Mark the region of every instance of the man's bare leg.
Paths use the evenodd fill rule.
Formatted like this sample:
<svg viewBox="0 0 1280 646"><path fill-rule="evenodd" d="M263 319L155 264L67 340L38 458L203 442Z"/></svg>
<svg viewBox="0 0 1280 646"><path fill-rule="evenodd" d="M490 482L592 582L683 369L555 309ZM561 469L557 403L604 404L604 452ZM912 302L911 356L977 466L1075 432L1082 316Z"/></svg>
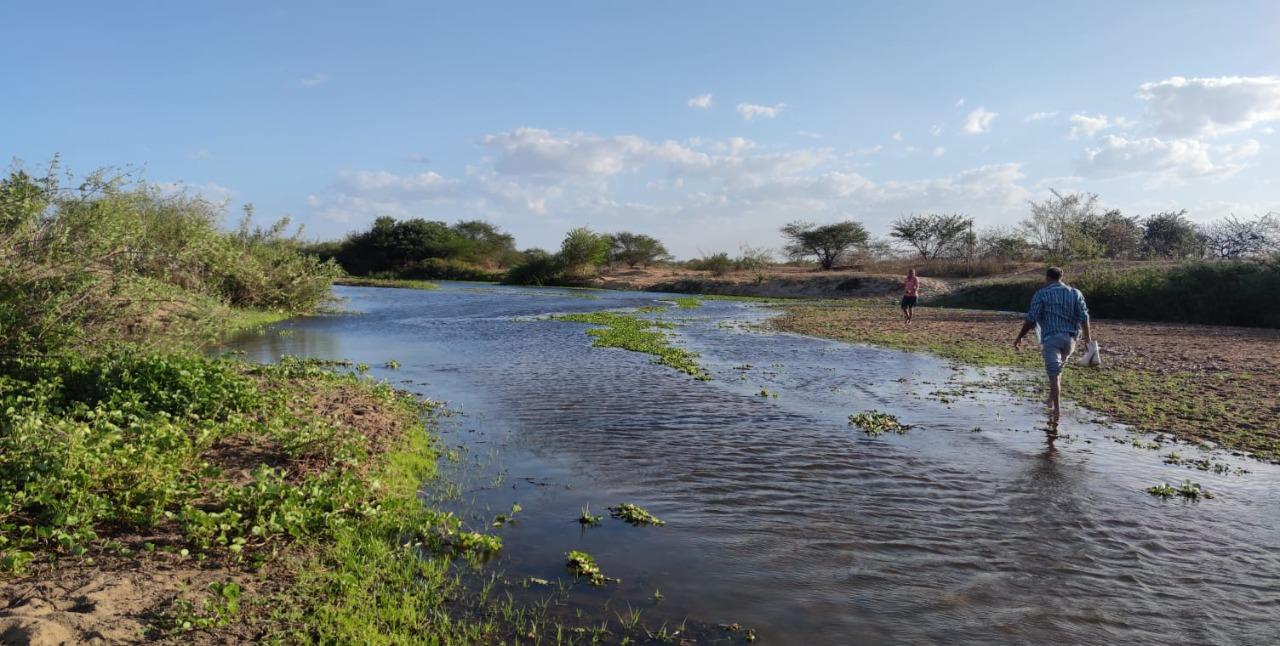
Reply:
<svg viewBox="0 0 1280 646"><path fill-rule="evenodd" d="M1060 403L1061 375L1057 375L1049 378L1049 396L1048 403L1050 419L1050 425L1056 427L1059 421L1060 413Z"/></svg>

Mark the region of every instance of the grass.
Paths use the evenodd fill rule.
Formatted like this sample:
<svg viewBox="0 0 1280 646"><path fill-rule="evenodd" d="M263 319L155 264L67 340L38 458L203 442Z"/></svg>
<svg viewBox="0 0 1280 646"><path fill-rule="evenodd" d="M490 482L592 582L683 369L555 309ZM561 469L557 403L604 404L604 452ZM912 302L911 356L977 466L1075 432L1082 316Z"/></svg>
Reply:
<svg viewBox="0 0 1280 646"><path fill-rule="evenodd" d="M1073 401L1141 430L1171 433L1181 438L1196 441L1210 440L1227 448L1246 451L1261 459L1280 462L1280 421L1273 413L1274 395L1265 388L1252 388L1249 375L1236 372L1179 370L1161 372L1120 366L1114 360L1101 370L1080 368L1072 359L1064 375L1064 391ZM927 330L903 328L896 308L877 301L864 299L835 303L801 303L784 306L784 315L771 321L775 327L786 331L933 355L980 367L1008 367L1028 370L1028 379L1008 382L1021 391L1042 388L1040 355L1035 349L1016 351L1010 345L1017 328L1016 318L994 322L1007 328L1007 340L1001 343L969 333L966 313L918 306L917 318L922 321L941 321ZM959 322L953 330L944 321L951 315Z"/></svg>
<svg viewBox="0 0 1280 646"><path fill-rule="evenodd" d="M633 315L610 311L594 312L551 316L550 320L584 323L599 326L587 330L587 334L594 337L593 347L610 347L654 355L654 362L670 367L690 375L699 380L709 380L710 376L697 362L697 354L672 345L669 337L664 331L672 328L673 324L640 318Z"/></svg>
<svg viewBox="0 0 1280 646"><path fill-rule="evenodd" d="M385 278L352 277L347 276L334 279L334 285L356 286L386 288L396 288L426 290L434 290L439 288L438 284L424 280Z"/></svg>

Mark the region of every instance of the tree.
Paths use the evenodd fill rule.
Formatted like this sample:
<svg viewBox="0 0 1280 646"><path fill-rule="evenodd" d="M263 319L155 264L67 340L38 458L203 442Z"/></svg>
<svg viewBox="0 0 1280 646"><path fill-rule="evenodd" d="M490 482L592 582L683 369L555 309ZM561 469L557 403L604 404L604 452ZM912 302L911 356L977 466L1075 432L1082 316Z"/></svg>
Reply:
<svg viewBox="0 0 1280 646"><path fill-rule="evenodd" d="M1142 227L1137 217L1126 217L1118 209L1112 209L1096 219L1086 223L1087 234L1101 246L1103 257L1115 259L1125 259L1133 257L1139 250L1142 238Z"/></svg>
<svg viewBox="0 0 1280 646"><path fill-rule="evenodd" d="M633 268L640 263L647 266L656 261L669 257L668 253L663 244L655 238L645 235L626 232L621 232L610 236L609 258L611 262L615 261L624 263L629 267Z"/></svg>
<svg viewBox="0 0 1280 646"><path fill-rule="evenodd" d="M596 233L587 227L580 227L569 231L563 241L558 256L563 266L570 271L580 273L589 273L597 266L606 260L610 244L610 236Z"/></svg>
<svg viewBox="0 0 1280 646"><path fill-rule="evenodd" d="M781 231L788 241L785 250L789 256L798 259L812 256L816 257L823 270L830 270L844 253L852 247L864 246L869 238L868 232L860 223L849 220L826 225L817 225L812 223L797 221L782 227Z"/></svg>
<svg viewBox="0 0 1280 646"><path fill-rule="evenodd" d="M1052 196L1042 202L1030 202L1031 214L1020 226L1033 245L1055 259L1071 259L1101 252L1099 246L1095 246L1096 241L1087 234L1087 222L1098 217L1097 210L1098 195L1090 193L1079 193L1064 195L1050 188Z"/></svg>
<svg viewBox="0 0 1280 646"><path fill-rule="evenodd" d="M514 236L503 232L491 223L479 220L457 222L449 228L459 240L458 256L462 259L473 262L488 262L501 266L506 265L515 257L519 255L515 248Z"/></svg>
<svg viewBox="0 0 1280 646"><path fill-rule="evenodd" d="M1143 223L1142 251L1147 257L1184 258L1199 254L1203 249L1203 239L1196 226L1185 217L1186 210L1176 212L1170 211L1151 215Z"/></svg>
<svg viewBox="0 0 1280 646"><path fill-rule="evenodd" d="M1230 259L1261 255L1280 251L1280 220L1270 213L1251 220L1240 220L1233 216L1226 217L1204 228L1203 233L1205 244L1209 251L1220 258Z"/></svg>
<svg viewBox="0 0 1280 646"><path fill-rule="evenodd" d="M971 229L974 219L960 214L929 214L927 215L914 215L900 218L892 224L890 235L913 247L925 261L933 260L945 255L964 255L966 235Z"/></svg>
<svg viewBox="0 0 1280 646"><path fill-rule="evenodd" d="M1025 260L1031 255L1032 246L1021 232L1015 229L1005 228L992 228L983 231L978 240L978 250L982 257L1003 260Z"/></svg>

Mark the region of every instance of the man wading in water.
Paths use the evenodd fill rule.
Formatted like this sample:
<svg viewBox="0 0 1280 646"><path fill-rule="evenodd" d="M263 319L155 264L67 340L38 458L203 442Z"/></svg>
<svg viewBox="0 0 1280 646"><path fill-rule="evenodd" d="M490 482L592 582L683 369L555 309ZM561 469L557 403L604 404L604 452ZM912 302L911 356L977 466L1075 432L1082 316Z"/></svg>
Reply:
<svg viewBox="0 0 1280 646"><path fill-rule="evenodd" d="M1092 340L1089 315L1085 300L1080 291L1061 282L1063 270L1051 266L1046 273L1046 284L1034 294L1023 325L1014 343L1014 349L1020 349L1023 338L1039 324L1043 358L1049 382L1049 396L1046 403L1050 410L1050 425L1056 428L1060 414L1061 372L1063 367L1075 348L1075 339L1083 328L1083 340L1086 345Z"/></svg>

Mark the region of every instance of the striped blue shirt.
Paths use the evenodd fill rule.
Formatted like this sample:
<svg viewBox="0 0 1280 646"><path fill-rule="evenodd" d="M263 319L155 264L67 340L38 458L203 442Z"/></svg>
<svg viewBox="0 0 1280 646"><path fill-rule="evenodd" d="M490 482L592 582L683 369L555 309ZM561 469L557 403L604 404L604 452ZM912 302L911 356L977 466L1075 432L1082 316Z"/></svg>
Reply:
<svg viewBox="0 0 1280 646"><path fill-rule="evenodd" d="M1040 327L1040 338L1044 339L1056 334L1067 334L1074 337L1079 333L1080 325L1090 319L1084 296L1077 290L1058 281L1041 288L1034 295L1029 309L1025 317L1025 321L1037 323Z"/></svg>

